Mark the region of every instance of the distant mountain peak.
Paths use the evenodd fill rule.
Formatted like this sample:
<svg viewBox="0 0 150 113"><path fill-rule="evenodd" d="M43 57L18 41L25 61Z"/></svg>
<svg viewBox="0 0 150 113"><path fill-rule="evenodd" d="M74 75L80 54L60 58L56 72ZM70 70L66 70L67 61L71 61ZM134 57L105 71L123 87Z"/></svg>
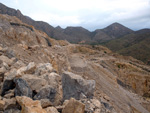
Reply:
<svg viewBox="0 0 150 113"><path fill-rule="evenodd" d="M117 22L116 22L112 24L101 30L110 36L113 37L120 37L127 34L133 33L134 32L130 29Z"/></svg>

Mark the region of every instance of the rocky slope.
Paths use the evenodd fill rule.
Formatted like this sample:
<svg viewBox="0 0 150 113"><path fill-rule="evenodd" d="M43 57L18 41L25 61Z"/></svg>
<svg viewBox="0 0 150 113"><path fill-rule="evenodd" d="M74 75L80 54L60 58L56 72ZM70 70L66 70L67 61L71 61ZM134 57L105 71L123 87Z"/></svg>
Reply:
<svg viewBox="0 0 150 113"><path fill-rule="evenodd" d="M72 43L77 43L94 44L98 44L106 42L113 39L118 38L125 35L129 34L133 32L132 30L118 23L115 23L103 29L99 29L92 32L89 31L81 27L68 27L64 29L63 29L59 27L59 30L57 27L55 28L48 24L48 23L40 21L35 21L29 17L25 16L18 10L13 9L6 6L1 3L0 4L0 14L7 14L11 16L15 16L21 20L21 21L25 23L33 26L37 29L42 31L48 34L48 36L58 40L66 40Z"/></svg>
<svg viewBox="0 0 150 113"><path fill-rule="evenodd" d="M102 46L97 46L81 45L71 44L66 41L57 41L49 37L41 31L37 30L32 26L23 23L15 17L4 15L0 15L0 86L0 112L9 113L35 113L33 112L42 113L59 113L57 112L66 113L105 113L137 113L149 113L150 109L150 67L145 65L141 62L130 57L124 57L113 53L108 49Z"/></svg>
<svg viewBox="0 0 150 113"><path fill-rule="evenodd" d="M113 51L123 55L131 56L137 59L142 61L147 64L149 64L150 58L150 44L149 46L150 40L150 29L144 29L142 30L136 31L136 32L129 35L127 35L121 38L110 41L104 44L107 47Z"/></svg>

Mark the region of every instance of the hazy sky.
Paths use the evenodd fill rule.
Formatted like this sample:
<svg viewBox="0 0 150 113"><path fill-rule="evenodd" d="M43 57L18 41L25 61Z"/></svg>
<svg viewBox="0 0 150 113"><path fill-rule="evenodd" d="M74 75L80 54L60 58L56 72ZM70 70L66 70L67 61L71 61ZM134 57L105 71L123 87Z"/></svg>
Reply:
<svg viewBox="0 0 150 113"><path fill-rule="evenodd" d="M103 28L115 22L118 22L134 30L136 30L144 28L150 28L150 0L0 0L0 2L6 5L7 6L17 9L19 9L23 14L28 16L35 20L40 20L48 22L51 25L55 27L59 25L64 28L67 26L81 26L90 30L94 30L99 28Z"/></svg>

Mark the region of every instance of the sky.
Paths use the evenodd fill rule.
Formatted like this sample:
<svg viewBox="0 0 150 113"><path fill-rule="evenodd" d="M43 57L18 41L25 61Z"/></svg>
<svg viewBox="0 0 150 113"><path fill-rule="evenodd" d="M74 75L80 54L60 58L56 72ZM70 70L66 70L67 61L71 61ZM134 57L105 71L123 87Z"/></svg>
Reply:
<svg viewBox="0 0 150 113"><path fill-rule="evenodd" d="M150 28L150 0L0 0L0 2L4 4L9 7L16 9L19 9L23 14L28 16L35 20L40 21L44 21L55 27L59 25L63 28L65 28L68 26L81 26L91 31L93 31L96 29L101 29L115 22L117 22L123 24L123 25L128 27L133 30L137 30L145 28Z"/></svg>

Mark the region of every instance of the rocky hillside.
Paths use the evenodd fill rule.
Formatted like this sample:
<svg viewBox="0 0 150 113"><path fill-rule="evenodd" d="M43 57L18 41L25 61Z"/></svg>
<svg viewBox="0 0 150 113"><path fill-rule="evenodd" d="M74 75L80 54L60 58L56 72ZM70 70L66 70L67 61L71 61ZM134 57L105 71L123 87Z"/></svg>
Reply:
<svg viewBox="0 0 150 113"><path fill-rule="evenodd" d="M130 57L124 57L113 53L108 49L102 46L79 45L70 43L66 41L57 41L49 37L43 32L35 29L33 26L23 23L15 17L4 15L0 15L0 86L0 112L9 113L73 113L150 113L150 67L145 65L141 62Z"/></svg>
<svg viewBox="0 0 150 113"><path fill-rule="evenodd" d="M72 43L77 43L90 44L94 45L96 44L100 44L116 38L118 38L125 35L129 34L133 32L132 30L118 23L115 23L103 29L99 29L92 32L89 31L81 27L68 27L64 29L63 29L59 27L54 28L54 27L45 22L39 21L35 21L29 17L27 16L25 16L18 10L13 9L6 6L1 3L0 4L0 14L7 14L11 16L15 16L21 20L23 22L30 25L34 26L35 28L44 32L47 33L48 36L58 40L66 40Z"/></svg>
<svg viewBox="0 0 150 113"><path fill-rule="evenodd" d="M128 35L125 36L121 38L110 41L104 44L107 47L113 51L123 55L130 56L131 56L137 59L142 61L147 64L150 64L150 29L145 29L137 31L135 33Z"/></svg>

